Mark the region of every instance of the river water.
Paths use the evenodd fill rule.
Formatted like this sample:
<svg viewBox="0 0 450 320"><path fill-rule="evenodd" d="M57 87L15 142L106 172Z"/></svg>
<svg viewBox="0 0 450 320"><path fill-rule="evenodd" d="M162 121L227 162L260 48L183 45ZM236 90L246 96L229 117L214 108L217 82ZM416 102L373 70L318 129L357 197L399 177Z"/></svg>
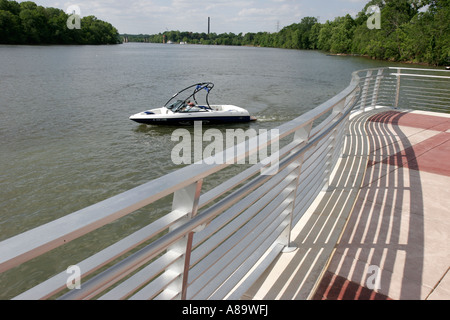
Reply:
<svg viewBox="0 0 450 320"><path fill-rule="evenodd" d="M210 96L210 104L234 104L248 109L259 121L241 126L257 129L270 129L295 118L331 98L349 85L354 70L394 65L362 58L328 56L320 52L246 47L142 44L126 44L117 46L0 46L0 241L81 209L178 169L171 161L171 149L176 143L171 141L172 128L139 125L127 119L131 114L161 106L176 92L194 83L208 81L215 83L215 88ZM0 276L0 299L12 297L24 288L31 286L37 279L50 276L70 263L60 257L68 254L61 251L59 255L28 264L19 270L13 270ZM101 249L125 233L129 233L142 223L149 223L153 215L164 214L158 207L152 211L136 214L124 223L67 249L73 259L82 259L95 242Z"/></svg>

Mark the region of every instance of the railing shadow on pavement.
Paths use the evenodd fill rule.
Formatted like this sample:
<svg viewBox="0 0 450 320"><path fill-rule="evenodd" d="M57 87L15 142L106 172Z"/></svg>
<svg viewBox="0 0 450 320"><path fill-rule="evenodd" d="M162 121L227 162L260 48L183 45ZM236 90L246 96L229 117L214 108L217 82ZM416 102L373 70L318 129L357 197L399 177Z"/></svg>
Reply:
<svg viewBox="0 0 450 320"><path fill-rule="evenodd" d="M348 230L338 244L333 263L333 269L340 279L329 276L317 291L315 299L349 300L360 299L384 299L392 295L404 300L415 300L422 299L422 277L424 266L424 210L422 186L416 155L408 138L397 125L400 119L405 113L391 111L372 116L367 123L367 130L369 134L371 152L366 176L354 211L348 222ZM368 288L371 275L370 267L374 267L378 274L378 284L370 294L363 296L364 288ZM335 283L343 279L351 279L344 285ZM403 275L401 279L394 279L394 273ZM403 270L398 270L400 265Z"/></svg>

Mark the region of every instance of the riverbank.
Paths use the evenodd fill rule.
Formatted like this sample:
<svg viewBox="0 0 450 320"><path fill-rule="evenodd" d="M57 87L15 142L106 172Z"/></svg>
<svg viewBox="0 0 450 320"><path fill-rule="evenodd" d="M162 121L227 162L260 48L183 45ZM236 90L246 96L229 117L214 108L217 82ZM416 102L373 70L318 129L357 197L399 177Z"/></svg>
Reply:
<svg viewBox="0 0 450 320"><path fill-rule="evenodd" d="M327 56L344 57L357 57L364 58L372 60L381 61L385 62L398 63L414 66L430 67L433 68L441 67L447 70L450 70L450 67L445 65L438 66L429 64L429 63L424 62L410 61L398 61L391 59L381 59L369 56L369 55L356 54L338 53L326 53Z"/></svg>

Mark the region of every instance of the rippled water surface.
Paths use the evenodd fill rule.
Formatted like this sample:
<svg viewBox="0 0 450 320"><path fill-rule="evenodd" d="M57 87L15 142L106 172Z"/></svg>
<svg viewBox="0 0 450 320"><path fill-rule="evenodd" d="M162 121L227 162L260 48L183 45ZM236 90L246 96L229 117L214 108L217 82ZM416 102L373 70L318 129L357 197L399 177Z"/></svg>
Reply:
<svg viewBox="0 0 450 320"><path fill-rule="evenodd" d="M215 83L215 88L210 97L211 104L234 104L248 109L260 121L244 126L255 128L273 128L302 114L332 97L349 85L352 71L391 64L352 57L331 57L319 52L260 48L181 45L128 44L118 46L52 46L46 47L0 46L0 241L61 217L173 171L177 168L171 161L171 149L177 143L170 140L174 128L142 126L128 120L129 115L151 108L162 106L175 92L197 82L210 81ZM119 234L130 231L138 221L146 223L163 208L169 205L166 201L152 211L129 217L126 223L77 244L77 253L96 242L101 247L114 240ZM29 281L10 274L0 276L0 299L14 295L20 286L29 287ZM33 279L53 273L49 260L29 264L20 271Z"/></svg>

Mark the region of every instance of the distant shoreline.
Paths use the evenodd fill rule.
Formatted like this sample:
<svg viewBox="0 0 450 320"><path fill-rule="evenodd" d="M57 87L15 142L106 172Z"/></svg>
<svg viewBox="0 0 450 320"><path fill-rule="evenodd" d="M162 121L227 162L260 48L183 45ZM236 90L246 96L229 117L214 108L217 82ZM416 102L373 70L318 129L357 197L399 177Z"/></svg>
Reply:
<svg viewBox="0 0 450 320"><path fill-rule="evenodd" d="M182 44L185 45L208 46L225 46L242 47L265 48L292 50L315 51L320 52L328 56L333 57L358 57L376 61L381 61L386 62L403 64L410 65L425 66L434 68L439 69L448 67L445 65L440 65L438 66L426 63L427 62L402 61L398 61L386 59L382 59L374 57L368 55L349 53L332 53L317 49L294 49L274 47L265 47L258 45L230 45L208 44L204 44L198 43L200 44ZM149 44L157 44L164 45L166 44L160 43L147 42L135 41L131 41L124 44L132 43ZM178 43L171 43L170 45L181 45Z"/></svg>

